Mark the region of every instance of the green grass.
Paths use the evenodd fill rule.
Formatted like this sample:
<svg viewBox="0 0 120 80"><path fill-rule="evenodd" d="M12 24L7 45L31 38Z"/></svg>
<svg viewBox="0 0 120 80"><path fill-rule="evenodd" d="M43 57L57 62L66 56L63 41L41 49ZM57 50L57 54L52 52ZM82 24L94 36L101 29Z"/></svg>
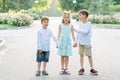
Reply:
<svg viewBox="0 0 120 80"><path fill-rule="evenodd" d="M120 27L120 24L92 24L96 26L100 26L111 27Z"/></svg>
<svg viewBox="0 0 120 80"><path fill-rule="evenodd" d="M0 29L10 28L17 27L12 25L7 24L0 24Z"/></svg>

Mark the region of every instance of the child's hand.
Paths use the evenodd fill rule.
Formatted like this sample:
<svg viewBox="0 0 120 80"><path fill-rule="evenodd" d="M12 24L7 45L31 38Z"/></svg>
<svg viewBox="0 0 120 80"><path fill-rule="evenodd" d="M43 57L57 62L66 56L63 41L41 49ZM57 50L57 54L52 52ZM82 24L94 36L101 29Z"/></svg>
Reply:
<svg viewBox="0 0 120 80"><path fill-rule="evenodd" d="M42 53L42 49L41 50L40 48L39 53Z"/></svg>
<svg viewBox="0 0 120 80"><path fill-rule="evenodd" d="M55 47L58 48L58 46Z"/></svg>
<svg viewBox="0 0 120 80"><path fill-rule="evenodd" d="M74 43L73 47L77 47L77 43Z"/></svg>
<svg viewBox="0 0 120 80"><path fill-rule="evenodd" d="M75 30L75 28L72 28L72 30Z"/></svg>

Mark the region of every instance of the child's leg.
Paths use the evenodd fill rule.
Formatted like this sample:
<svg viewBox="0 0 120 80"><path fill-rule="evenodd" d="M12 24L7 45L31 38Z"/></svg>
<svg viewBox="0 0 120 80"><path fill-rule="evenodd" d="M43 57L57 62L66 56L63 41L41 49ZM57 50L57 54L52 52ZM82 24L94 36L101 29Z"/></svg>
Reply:
<svg viewBox="0 0 120 80"><path fill-rule="evenodd" d="M70 56L65 56L65 69L68 69L69 57Z"/></svg>
<svg viewBox="0 0 120 80"><path fill-rule="evenodd" d="M47 70L46 69L47 62L49 62L49 53L51 52L47 51L44 51L43 54L43 71Z"/></svg>
<svg viewBox="0 0 120 80"><path fill-rule="evenodd" d="M40 71L41 66L41 62L38 62L38 71Z"/></svg>
<svg viewBox="0 0 120 80"><path fill-rule="evenodd" d="M89 62L91 69L93 69L93 63L92 56L88 56Z"/></svg>
<svg viewBox="0 0 120 80"><path fill-rule="evenodd" d="M80 55L80 62L81 68L83 68L84 58L84 54L82 55Z"/></svg>
<svg viewBox="0 0 120 80"><path fill-rule="evenodd" d="M68 69L69 57L70 56L65 56L65 74L70 75L70 73Z"/></svg>
<svg viewBox="0 0 120 80"><path fill-rule="evenodd" d="M92 56L88 56L90 67L91 67L90 72L93 74L98 75L98 71L94 69L93 68L93 63Z"/></svg>
<svg viewBox="0 0 120 80"><path fill-rule="evenodd" d="M79 48L80 60L80 64L81 68L83 68L84 58L84 45L80 45L79 43Z"/></svg>
<svg viewBox="0 0 120 80"><path fill-rule="evenodd" d="M61 68L64 69L65 59L65 57L63 56L61 56Z"/></svg>
<svg viewBox="0 0 120 80"><path fill-rule="evenodd" d="M44 62L43 63L43 71L47 70L46 69L46 64L48 63Z"/></svg>

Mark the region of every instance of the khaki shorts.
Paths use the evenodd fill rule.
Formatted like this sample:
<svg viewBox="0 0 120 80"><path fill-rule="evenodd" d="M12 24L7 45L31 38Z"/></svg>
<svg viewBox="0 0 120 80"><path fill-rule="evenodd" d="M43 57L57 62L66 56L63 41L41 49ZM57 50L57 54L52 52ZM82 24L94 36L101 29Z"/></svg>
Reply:
<svg viewBox="0 0 120 80"><path fill-rule="evenodd" d="M92 54L91 49L91 45L80 45L79 43L79 53L80 55L84 55L85 54L87 56L91 56Z"/></svg>

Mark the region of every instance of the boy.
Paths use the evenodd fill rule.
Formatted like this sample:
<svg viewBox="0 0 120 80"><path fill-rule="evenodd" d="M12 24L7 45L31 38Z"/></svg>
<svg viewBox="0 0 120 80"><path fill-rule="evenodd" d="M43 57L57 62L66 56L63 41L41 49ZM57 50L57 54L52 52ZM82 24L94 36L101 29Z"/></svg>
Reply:
<svg viewBox="0 0 120 80"><path fill-rule="evenodd" d="M38 31L38 35L37 44L38 45L37 52L37 57L38 67L38 71L36 72L36 76L40 76L41 72L40 67L41 69L41 65L43 65L42 75L48 75L48 73L46 71L46 63L49 62L49 58L50 48L50 40L51 36L56 43L57 44L56 38L54 37L51 30L46 27L48 27L49 19L47 16L43 16L41 19L42 28Z"/></svg>
<svg viewBox="0 0 120 80"><path fill-rule="evenodd" d="M81 69L80 69L78 74L81 75L83 74L85 70L84 69L83 65L84 61L84 53L87 57L88 55L88 58L91 70L89 71L92 73L96 75L99 73L94 69L93 68L93 63L91 49L91 39L90 41L91 37L91 28L92 26L91 21L90 23L87 19L89 14L88 13L86 10L80 10L78 13L79 18L81 21L81 23L80 21L77 29L73 29L76 31L74 32L77 32L76 42L78 42L74 44L74 47L78 46L77 45L77 43L79 43L79 47L80 61Z"/></svg>

